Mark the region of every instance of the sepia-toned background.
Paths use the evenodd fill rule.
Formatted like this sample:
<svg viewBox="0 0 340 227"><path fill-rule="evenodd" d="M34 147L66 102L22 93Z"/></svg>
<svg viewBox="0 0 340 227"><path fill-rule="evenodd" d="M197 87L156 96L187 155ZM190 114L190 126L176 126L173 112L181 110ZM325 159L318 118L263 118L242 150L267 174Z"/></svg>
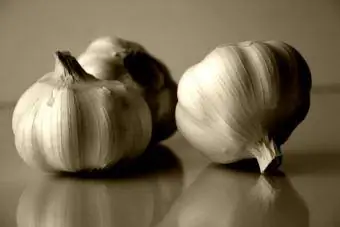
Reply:
<svg viewBox="0 0 340 227"><path fill-rule="evenodd" d="M211 168L206 168L207 160L178 133L164 144L168 147L159 155L168 160L159 161L158 166L169 164L170 153L180 159L180 168L174 161L172 171L154 174L136 179L99 181L93 183L69 180L65 182L43 176L43 172L29 167L20 158L14 145L11 124L13 105L20 96L33 82L54 68L53 53L57 50L66 49L78 56L92 40L100 36L115 35L141 43L169 67L175 80L179 81L185 69L199 61L218 44L250 40L264 40L275 39L285 41L299 50L309 63L313 77L312 105L307 118L296 130L284 147L284 162L283 169L288 178L277 178L273 185L278 195L272 197L271 215L281 214L277 222L285 226L314 227L340 227L340 205L339 193L340 183L340 70L340 0L99 0L93 1L67 0L0 0L0 202L0 227L26 226L35 220L36 224L45 221L54 226L62 226L78 216L67 215L71 207L88 212L88 216L79 216L81 220L97 220L97 224L88 221L88 226L98 226L101 220L96 219L103 214L109 224L104 226L172 226L208 226L225 225L227 219L239 218L240 222L250 222L255 227L264 227L257 219L257 206L252 206L262 199L242 204L230 198L244 198L250 189L256 192L272 192L270 182L261 181L253 187L254 175L245 173L235 174L231 171ZM237 216L228 214L238 205L242 208ZM91 202L97 202L104 211L93 206ZM108 200L113 206L107 209ZM73 224L68 226L85 226Z"/></svg>
<svg viewBox="0 0 340 227"><path fill-rule="evenodd" d="M170 1L158 0L109 0L87 1L75 0L71 1L61 0L56 1L36 0L29 1L19 0L0 0L0 45L1 55L0 64L2 81L0 92L1 101L16 100L19 96L33 81L52 69L54 62L52 54L58 49L68 49L77 55L85 48L92 39L104 35L117 35L140 42L167 64L172 71L174 78L178 80L186 68L198 61L213 48L219 44L249 40L277 39L285 41L291 44L301 51L310 64L316 85L328 83L340 82L339 70L340 32L340 2L336 0L259 0L255 1L243 0L234 1L230 0L174 0Z"/></svg>
<svg viewBox="0 0 340 227"><path fill-rule="evenodd" d="M317 91L312 97L312 107L307 119L298 129L287 145L297 149L333 148L339 144L340 121L336 120L340 113L339 98L333 91L327 90L327 86L335 85L340 82L339 64L340 66L340 2L336 0L259 0L255 1L239 0L235 1L229 0L174 0L170 1L150 0L111 0L85 1L75 0L71 1L61 0L56 1L36 0L29 1L19 0L0 0L0 74L1 78L0 89L0 102L15 101L34 81L53 68L54 62L53 54L56 50L67 49L76 55L80 54L93 39L105 35L116 35L142 43L154 54L165 62L170 69L175 80L179 80L185 69L202 59L210 51L219 44L252 40L263 40L274 39L286 41L298 49L308 61L313 75L313 83ZM326 89L317 90L321 86L326 86Z"/></svg>

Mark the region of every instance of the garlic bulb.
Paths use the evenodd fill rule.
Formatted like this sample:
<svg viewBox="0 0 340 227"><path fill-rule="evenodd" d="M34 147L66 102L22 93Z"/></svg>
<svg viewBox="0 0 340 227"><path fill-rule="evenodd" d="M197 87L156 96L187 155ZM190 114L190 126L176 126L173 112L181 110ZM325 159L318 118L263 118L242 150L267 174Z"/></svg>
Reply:
<svg viewBox="0 0 340 227"><path fill-rule="evenodd" d="M72 172L85 169L102 168L115 163L123 158L135 157L144 151L150 141L152 130L150 110L142 97L133 89L118 81L109 81L99 80L84 71L75 58L68 52L58 52L56 54L56 61L55 70L47 74L38 80L20 97L13 112L12 127L15 138L15 144L19 154L27 164L49 171L68 171Z"/></svg>
<svg viewBox="0 0 340 227"><path fill-rule="evenodd" d="M258 161L261 172L265 171L273 160L281 156L280 146L285 143L293 131L304 119L309 111L310 101L311 77L309 68L305 60L295 48L281 41L253 41L219 46L206 56L202 61L188 69L179 81L178 90L178 104L176 110L176 119L179 130L188 141L212 160L219 163L232 163L243 159L255 157Z"/></svg>
<svg viewBox="0 0 340 227"><path fill-rule="evenodd" d="M83 53L78 57L78 61L82 66L87 73L93 75L97 78L107 80L112 80L122 79L121 76L126 76L127 72L126 68L124 66L123 57L127 54L127 50L133 52L142 51L146 51L143 47L136 43L135 43L116 37L113 38L106 36L93 40Z"/></svg>
<svg viewBox="0 0 340 227"><path fill-rule="evenodd" d="M170 137L177 129L175 119L175 110L177 102L177 85L173 80L168 69L162 62L151 55L143 46L138 43L130 41L117 37L101 37L92 41L84 52L78 58L79 62L87 72L100 79L111 80L117 80L134 87L138 89L146 101L151 111L153 125L152 142L157 143Z"/></svg>

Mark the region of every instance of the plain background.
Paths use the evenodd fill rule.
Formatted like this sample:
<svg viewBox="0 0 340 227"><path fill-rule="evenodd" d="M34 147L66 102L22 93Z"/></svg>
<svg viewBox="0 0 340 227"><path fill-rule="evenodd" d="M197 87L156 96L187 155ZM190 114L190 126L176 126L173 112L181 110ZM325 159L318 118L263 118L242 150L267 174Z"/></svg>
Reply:
<svg viewBox="0 0 340 227"><path fill-rule="evenodd" d="M60 0L56 1L38 0L0 0L0 73L1 78L0 89L0 102L16 101L23 92L36 80L54 67L54 51L67 48L75 55L80 54L93 39L106 35L116 35L139 42L155 55L165 62L177 82L186 69L198 61L219 44L237 42L248 40L264 40L275 39L285 41L297 48L307 60L312 71L314 87L340 83L339 69L340 63L339 53L340 49L340 0L334 0L219 0L150 0L72 1ZM338 138L340 122L336 120L340 115L338 95L333 94L317 94L312 96L312 107L307 119L297 130L287 145L295 149L333 149L339 145Z"/></svg>

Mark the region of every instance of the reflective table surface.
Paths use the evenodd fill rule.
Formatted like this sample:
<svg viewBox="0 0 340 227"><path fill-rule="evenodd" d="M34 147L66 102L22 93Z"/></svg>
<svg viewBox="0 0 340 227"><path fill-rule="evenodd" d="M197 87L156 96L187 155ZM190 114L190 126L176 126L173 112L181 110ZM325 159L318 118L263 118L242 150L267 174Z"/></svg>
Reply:
<svg viewBox="0 0 340 227"><path fill-rule="evenodd" d="M284 158L280 173L268 176L260 175L252 163L247 163L240 166L229 166L212 164L194 148L178 133L168 140L146 152L143 156L131 163L123 164L104 174L82 175L76 176L47 174L28 167L19 157L14 146L11 125L12 105L0 105L0 138L1 142L0 165L0 227L41 227L115 226L124 227L223 227L284 227L340 227L340 152L335 149L290 149L284 149ZM313 122L317 123L317 111L312 110L310 123L303 127L292 140L304 132L308 133ZM312 145L319 137L309 139Z"/></svg>

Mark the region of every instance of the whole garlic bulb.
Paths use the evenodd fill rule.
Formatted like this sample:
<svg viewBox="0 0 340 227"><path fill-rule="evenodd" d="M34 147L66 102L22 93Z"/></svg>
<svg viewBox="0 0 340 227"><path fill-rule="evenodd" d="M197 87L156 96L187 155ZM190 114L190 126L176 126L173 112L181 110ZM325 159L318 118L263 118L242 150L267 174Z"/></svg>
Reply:
<svg viewBox="0 0 340 227"><path fill-rule="evenodd" d="M100 80L85 72L74 57L68 52L58 52L56 54L56 61L55 70L47 74L34 83L19 99L13 112L12 127L15 138L15 144L19 154L27 164L49 171L66 171L73 172L86 169L103 168L124 158L134 157L142 153L150 142L152 130L150 109L138 92L118 81L106 81Z"/></svg>
<svg viewBox="0 0 340 227"><path fill-rule="evenodd" d="M157 143L170 137L177 129L175 118L175 112L177 101L177 85L172 78L168 69L164 64L149 53L141 44L117 37L109 37L107 36L98 38L92 41L84 52L78 58L79 62L87 72L100 79L111 80L117 80L134 87L138 89L146 101L151 111L153 124L152 143Z"/></svg>
<svg viewBox="0 0 340 227"><path fill-rule="evenodd" d="M261 172L265 171L274 158L281 156L280 146L285 143L293 131L305 118L309 110L310 104L311 74L307 63L298 51L290 45L280 41L253 41L219 46L206 56L202 61L188 69L179 81L178 90L178 104L176 110L176 119L179 130L188 141L212 160L219 163L232 163L243 159L255 157L258 161Z"/></svg>

